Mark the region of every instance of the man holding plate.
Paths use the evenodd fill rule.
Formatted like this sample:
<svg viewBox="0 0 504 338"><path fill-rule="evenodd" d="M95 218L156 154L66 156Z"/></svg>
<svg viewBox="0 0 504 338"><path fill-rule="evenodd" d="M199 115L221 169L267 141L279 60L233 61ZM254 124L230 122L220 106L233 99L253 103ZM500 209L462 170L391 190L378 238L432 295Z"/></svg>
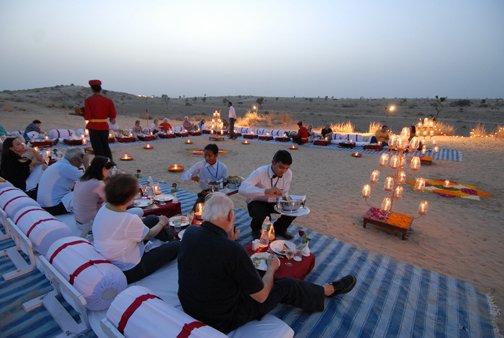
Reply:
<svg viewBox="0 0 504 338"><path fill-rule="evenodd" d="M251 224L252 232L252 236L255 240L260 237L262 224L265 218L273 213L278 213L274 208L279 198L283 195L287 195L289 191L292 179L292 172L289 168L292 163L292 158L290 153L285 150L280 150L275 153L271 164L262 166L253 171L250 175L241 185L239 189L239 193L247 198L247 205L249 214L252 218ZM292 223L295 218L294 216L281 215L274 223L275 234L288 240L294 237L286 231L288 227Z"/></svg>

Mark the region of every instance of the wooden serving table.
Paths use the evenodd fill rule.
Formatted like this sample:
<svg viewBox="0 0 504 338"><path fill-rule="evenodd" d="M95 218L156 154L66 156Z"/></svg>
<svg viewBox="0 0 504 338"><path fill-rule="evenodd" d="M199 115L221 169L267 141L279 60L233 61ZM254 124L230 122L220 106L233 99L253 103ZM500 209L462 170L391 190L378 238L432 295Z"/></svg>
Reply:
<svg viewBox="0 0 504 338"><path fill-rule="evenodd" d="M394 212L386 213L377 208L371 207L366 213L363 218L363 227L366 228L366 224L370 223L390 233L395 234L400 234L402 240L407 239L408 234L411 229L411 227L413 220L411 216L399 213Z"/></svg>
<svg viewBox="0 0 504 338"><path fill-rule="evenodd" d="M137 136L140 141L151 141L156 139L157 137L154 135L139 135Z"/></svg>
<svg viewBox="0 0 504 338"><path fill-rule="evenodd" d="M363 146L364 150L374 150L379 151L383 150L383 146L380 144L368 144Z"/></svg>
<svg viewBox="0 0 504 338"><path fill-rule="evenodd" d="M147 207L143 208L144 214L144 216L152 215L156 215L158 216L163 215L169 218L174 216L179 215L182 213L181 208L181 203L179 202L174 203L172 202L167 202L163 204L158 203L160 202L154 201L154 203Z"/></svg>
<svg viewBox="0 0 504 338"><path fill-rule="evenodd" d="M275 137L275 141L280 142L289 142L290 140L290 138L285 136L278 136L280 137Z"/></svg>
<svg viewBox="0 0 504 338"><path fill-rule="evenodd" d="M138 140L134 137L118 137L116 138L117 142L122 143L130 143L135 142Z"/></svg>
<svg viewBox="0 0 504 338"><path fill-rule="evenodd" d="M199 136L203 133L199 130L197 131L189 131L189 135L194 136Z"/></svg>
<svg viewBox="0 0 504 338"><path fill-rule="evenodd" d="M58 140L57 139L55 140L49 140L33 141L29 141L33 148L34 147L36 146L40 148L44 148L51 147L57 144Z"/></svg>
<svg viewBox="0 0 504 338"><path fill-rule="evenodd" d="M357 145L355 143L351 142L341 142L337 145L340 147L345 148L353 148Z"/></svg>
<svg viewBox="0 0 504 338"><path fill-rule="evenodd" d="M175 134L171 133L166 133L160 132L156 135L160 138L175 138L176 136Z"/></svg>
<svg viewBox="0 0 504 338"><path fill-rule="evenodd" d="M258 137L258 135L256 134L243 134L243 138L246 139L257 139Z"/></svg>
<svg viewBox="0 0 504 338"><path fill-rule="evenodd" d="M180 133L178 132L174 133L176 137L187 137L189 136L189 132L185 131L187 132L180 132Z"/></svg>
<svg viewBox="0 0 504 338"><path fill-rule="evenodd" d="M278 257L280 261L280 266L274 275L274 279L288 278L294 278L302 280L312 271L315 265L315 257L313 253L308 256L301 256L302 260L299 262L292 259L288 260L287 258L282 256ZM246 251L250 256L258 252L264 252L268 250L268 247L264 248L260 248L254 252L252 249L252 245L250 242L245 248ZM257 270L261 276L264 275L265 271ZM290 262L290 265L285 264Z"/></svg>
<svg viewBox="0 0 504 338"><path fill-rule="evenodd" d="M432 165L433 163L433 157L431 156L420 156L420 160L422 165Z"/></svg>
<svg viewBox="0 0 504 338"><path fill-rule="evenodd" d="M327 146L331 143L330 142L329 140L314 140L313 144L316 145L323 146Z"/></svg>
<svg viewBox="0 0 504 338"><path fill-rule="evenodd" d="M82 139L65 139L64 138L63 143L67 145L74 146L82 145L83 143Z"/></svg>
<svg viewBox="0 0 504 338"><path fill-rule="evenodd" d="M261 140L268 141L273 140L273 136L269 135L262 135L258 136L258 139Z"/></svg>

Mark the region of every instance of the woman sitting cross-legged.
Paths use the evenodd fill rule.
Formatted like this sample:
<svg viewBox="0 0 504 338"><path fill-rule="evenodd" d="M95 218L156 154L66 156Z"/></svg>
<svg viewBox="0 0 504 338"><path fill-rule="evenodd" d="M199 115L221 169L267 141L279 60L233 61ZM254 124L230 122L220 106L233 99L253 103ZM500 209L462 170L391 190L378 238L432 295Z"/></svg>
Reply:
<svg viewBox="0 0 504 338"><path fill-rule="evenodd" d="M136 215L126 212L128 208L132 203L138 191L138 182L136 178L127 174L118 174L111 177L105 188L106 204L100 208L94 220L92 228L95 247L103 256L121 269L127 277L128 284L137 281L149 275L176 258L180 245L179 241L169 241L145 253L144 242L155 237L163 241L171 239L165 228L168 224L167 216L148 216L143 219Z"/></svg>

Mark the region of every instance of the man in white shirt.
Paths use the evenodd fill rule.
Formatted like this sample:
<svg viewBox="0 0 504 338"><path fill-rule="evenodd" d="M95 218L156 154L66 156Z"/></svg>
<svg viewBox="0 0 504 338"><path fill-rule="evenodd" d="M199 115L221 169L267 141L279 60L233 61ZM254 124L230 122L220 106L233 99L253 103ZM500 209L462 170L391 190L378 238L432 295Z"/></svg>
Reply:
<svg viewBox="0 0 504 338"><path fill-rule="evenodd" d="M261 227L265 217L269 216L273 213L277 213L274 209L279 197L288 193L292 179L292 172L289 168L292 163L292 158L289 152L284 150L280 150L275 153L271 164L262 166L253 171L250 175L241 185L239 189L239 193L247 198L248 210L249 214L252 218L251 224L252 232L252 237L255 239L260 237ZM288 240L294 237L287 232L288 227L296 217L282 215L274 222L275 234Z"/></svg>
<svg viewBox="0 0 504 338"><path fill-rule="evenodd" d="M193 181L198 182L202 191L198 194L198 198L195 204L204 201L205 198L209 191L209 187L208 182L213 181L220 181L228 176L228 170L226 165L218 160L219 149L216 144L208 144L204 149L204 160L201 160L196 163L188 170L181 175L181 179L184 181Z"/></svg>
<svg viewBox="0 0 504 338"><path fill-rule="evenodd" d="M83 165L85 169L89 164L89 159L82 149L78 148L71 148L66 151L63 159L48 167L43 173L40 179L37 195L37 202L52 215L59 215L73 212L73 189L75 184L84 173L80 169Z"/></svg>
<svg viewBox="0 0 504 338"><path fill-rule="evenodd" d="M237 138L234 132L234 128L236 120L236 112L232 104L232 102L228 101L228 105L229 111L228 110L229 126L229 138L231 139L235 139Z"/></svg>

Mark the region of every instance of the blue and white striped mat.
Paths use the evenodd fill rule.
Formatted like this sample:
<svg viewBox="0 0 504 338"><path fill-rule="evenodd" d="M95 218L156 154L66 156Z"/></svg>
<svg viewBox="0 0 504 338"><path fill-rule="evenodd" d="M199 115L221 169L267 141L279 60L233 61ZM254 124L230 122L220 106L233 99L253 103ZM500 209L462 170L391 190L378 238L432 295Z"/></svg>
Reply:
<svg viewBox="0 0 504 338"><path fill-rule="evenodd" d="M489 300L471 284L442 274L397 261L387 256L362 250L331 237L304 228L311 240L310 247L316 258L316 268L306 277L307 281L320 284L337 279L347 274L357 275L357 285L351 293L326 300L326 307L323 312L308 314L291 307L280 305L272 313L283 320L294 329L298 337L495 337ZM49 291L51 287L46 279L36 271L12 281L0 280L0 337L50 337L59 333L57 325L43 308L30 313L24 313L20 305L26 301ZM236 224L241 232L240 243L244 245L250 242L250 218L245 210L236 208ZM185 213L190 210L196 198L195 194L180 190L177 194ZM5 258L0 258L0 273L12 270L12 264ZM168 184L162 183L162 191L169 194L170 188ZM292 225L289 230L293 235L299 227ZM0 249L6 247L8 241L0 242ZM86 336L94 337L90 331Z"/></svg>

